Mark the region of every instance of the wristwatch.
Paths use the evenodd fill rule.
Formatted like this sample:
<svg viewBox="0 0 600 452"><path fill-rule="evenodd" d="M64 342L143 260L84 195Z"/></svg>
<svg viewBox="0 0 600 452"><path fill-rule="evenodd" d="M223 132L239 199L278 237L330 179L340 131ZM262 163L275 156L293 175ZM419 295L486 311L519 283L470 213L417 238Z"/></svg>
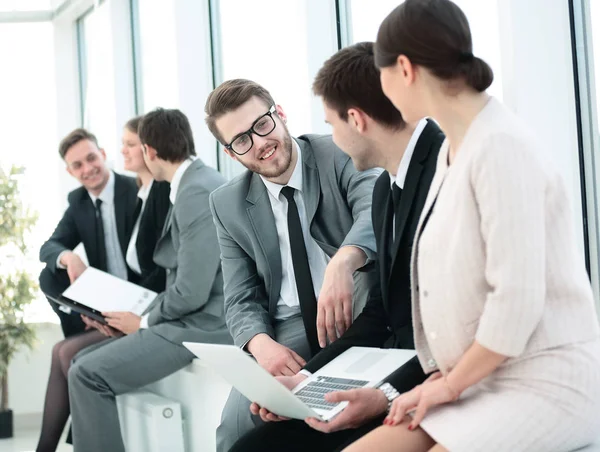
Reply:
<svg viewBox="0 0 600 452"><path fill-rule="evenodd" d="M390 409L393 402L400 394L390 383L385 382L377 387L384 393L384 394L388 400L388 404L387 411L389 412Z"/></svg>

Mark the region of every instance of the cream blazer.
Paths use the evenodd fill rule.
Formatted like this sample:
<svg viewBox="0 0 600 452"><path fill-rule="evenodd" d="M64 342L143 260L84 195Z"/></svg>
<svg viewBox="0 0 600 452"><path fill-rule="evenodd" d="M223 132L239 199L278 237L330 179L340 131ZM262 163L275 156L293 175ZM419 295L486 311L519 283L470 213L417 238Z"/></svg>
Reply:
<svg viewBox="0 0 600 452"><path fill-rule="evenodd" d="M452 164L448 166L448 141L444 143L439 155L436 171L417 231L412 258L412 299L415 344L420 362L426 372L438 369L446 373L454 366L475 340L488 349L511 358L526 357L551 348L596 339L600 334L591 287L582 258L575 241L571 212L562 178L548 164L517 118L492 97L472 123Z"/></svg>

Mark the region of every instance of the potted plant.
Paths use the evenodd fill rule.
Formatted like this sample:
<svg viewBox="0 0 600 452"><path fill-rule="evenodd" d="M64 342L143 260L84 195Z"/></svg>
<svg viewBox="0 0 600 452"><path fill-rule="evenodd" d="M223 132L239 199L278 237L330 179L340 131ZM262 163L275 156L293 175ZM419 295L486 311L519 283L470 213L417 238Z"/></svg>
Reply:
<svg viewBox="0 0 600 452"><path fill-rule="evenodd" d="M24 308L36 298L38 288L36 280L31 277L25 265L26 241L25 237L37 220L37 216L24 208L20 199L19 186L19 179L23 172L21 168L13 166L7 175L0 168L0 438L13 437L13 413L9 408L8 387L8 368L12 358L22 347L32 348L35 337L35 330L24 321Z"/></svg>

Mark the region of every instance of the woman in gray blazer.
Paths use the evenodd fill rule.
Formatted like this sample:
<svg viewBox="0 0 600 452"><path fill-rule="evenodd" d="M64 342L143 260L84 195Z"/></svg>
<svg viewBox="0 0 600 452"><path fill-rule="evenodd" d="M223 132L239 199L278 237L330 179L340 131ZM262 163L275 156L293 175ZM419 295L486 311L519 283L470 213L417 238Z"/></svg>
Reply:
<svg viewBox="0 0 600 452"><path fill-rule="evenodd" d="M347 451L570 451L589 444L600 432L600 346L598 320L588 276L575 242L568 197L560 176L537 151L537 145L519 119L485 92L494 78L490 66L472 54L471 32L464 14L451 0L407 0L386 17L379 30L376 46L376 64L381 68L382 89L409 123L429 115L438 121L447 138L440 151L435 174L415 237L412 261L412 301L415 344L420 364L431 377L420 386L394 399L384 425L350 446Z"/></svg>

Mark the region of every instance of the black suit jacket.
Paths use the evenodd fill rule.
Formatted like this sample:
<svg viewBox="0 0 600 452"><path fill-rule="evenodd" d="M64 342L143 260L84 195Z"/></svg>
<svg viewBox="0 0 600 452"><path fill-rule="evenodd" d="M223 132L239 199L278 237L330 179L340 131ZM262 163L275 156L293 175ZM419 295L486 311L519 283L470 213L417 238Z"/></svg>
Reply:
<svg viewBox="0 0 600 452"><path fill-rule="evenodd" d="M352 346L381 347L385 345L405 349L414 348L412 328L410 281L410 261L413 241L421 212L435 172L437 158L444 136L438 126L432 121L428 121L416 144L406 177L400 203L398 233L395 242L390 244L393 213L389 173L385 172L379 177L374 188L372 204L372 216L378 251L377 262L381 279L380 290L372 294L363 311L343 336L316 355L305 367L310 372L316 371ZM405 392L423 381L426 377L416 357L385 379L401 392Z"/></svg>
<svg viewBox="0 0 600 452"><path fill-rule="evenodd" d="M154 181L144 207L141 217L135 246L141 271L141 276L138 284L149 289L159 293L164 291L166 286L166 274L165 269L159 266L154 262L153 257L157 242L161 236L167 215L171 204L169 199L170 191L170 184L167 182L162 182Z"/></svg>
<svg viewBox="0 0 600 452"><path fill-rule="evenodd" d="M40 250L40 260L54 273L57 269L56 262L60 253L66 250L73 250L79 243L83 243L89 264L93 267L98 267L100 262L100 252L97 248L96 240L95 207L85 187L80 187L69 193L68 198L69 205L63 216L52 235L42 246ZM114 173L115 178L114 197L115 217L119 242L124 258L132 232L135 221L134 216L138 189L135 179ZM137 279L134 273L129 271L129 279L134 281Z"/></svg>

